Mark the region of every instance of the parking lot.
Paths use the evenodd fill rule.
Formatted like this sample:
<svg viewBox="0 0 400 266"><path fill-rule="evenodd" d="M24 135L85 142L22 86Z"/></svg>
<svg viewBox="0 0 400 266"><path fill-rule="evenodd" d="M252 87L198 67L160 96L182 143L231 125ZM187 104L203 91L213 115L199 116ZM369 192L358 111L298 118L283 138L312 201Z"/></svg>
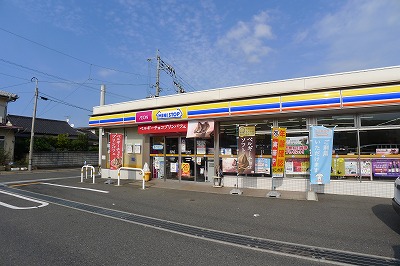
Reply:
<svg viewBox="0 0 400 266"><path fill-rule="evenodd" d="M150 264L183 265L198 260L204 264L217 261L222 265L233 263L262 263L267 258L274 265L293 263L307 265L321 263L321 259L295 256L288 251L270 252L208 238L210 230L221 236L233 234L262 240L265 245L280 242L288 243L293 250L301 245L338 251L341 255L351 252L373 256L399 259L399 248L400 219L392 209L390 199L325 195L318 195L318 201L308 201L299 199L269 198L260 196L230 195L221 190L217 193L204 191L204 184L196 191L193 184L189 185L179 184L163 188L149 181L144 190L140 181L124 181L121 186L105 183L106 179L96 179L95 185L90 180L80 183L80 169L69 169L62 171L49 171L0 175L0 182L8 188L23 191L30 200L0 193L0 202L21 208L18 209L0 206L2 214L1 233L6 236L1 243L8 255L1 258L5 265L16 265L10 262L22 262L32 256L37 263L58 264L81 262L92 264L127 264L131 258L138 259L142 265ZM201 228L204 235L191 235L173 230L182 230L182 225L192 233L193 228Z"/></svg>

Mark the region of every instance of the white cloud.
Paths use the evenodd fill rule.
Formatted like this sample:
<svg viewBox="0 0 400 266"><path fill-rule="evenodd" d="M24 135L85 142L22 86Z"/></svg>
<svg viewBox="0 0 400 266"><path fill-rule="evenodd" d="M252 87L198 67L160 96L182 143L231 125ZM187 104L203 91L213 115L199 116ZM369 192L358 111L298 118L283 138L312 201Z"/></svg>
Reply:
<svg viewBox="0 0 400 266"><path fill-rule="evenodd" d="M396 0L379 0L368 1L350 0L341 9L334 13L329 14L324 17L316 24L315 29L316 37L319 43L327 47L326 62L330 71L343 71L386 66L398 64L400 59L400 51L399 47L400 37L400 1Z"/></svg>
<svg viewBox="0 0 400 266"><path fill-rule="evenodd" d="M14 4L25 11L26 15L31 18L32 21L37 22L44 21L60 29L80 34L84 33L83 18L82 16L83 12L81 8L76 3L72 2L67 2L60 0L37 1L29 0L16 0Z"/></svg>
<svg viewBox="0 0 400 266"><path fill-rule="evenodd" d="M238 57L245 57L246 61L251 63L255 63L259 62L273 50L265 42L274 38L271 27L268 23L268 13L264 11L252 17L252 21L246 22L240 21L223 36L218 40L218 44L225 52Z"/></svg>
<svg viewBox="0 0 400 266"><path fill-rule="evenodd" d="M109 77L116 74L117 72L113 70L107 69L100 69L97 73L100 77L105 78Z"/></svg>

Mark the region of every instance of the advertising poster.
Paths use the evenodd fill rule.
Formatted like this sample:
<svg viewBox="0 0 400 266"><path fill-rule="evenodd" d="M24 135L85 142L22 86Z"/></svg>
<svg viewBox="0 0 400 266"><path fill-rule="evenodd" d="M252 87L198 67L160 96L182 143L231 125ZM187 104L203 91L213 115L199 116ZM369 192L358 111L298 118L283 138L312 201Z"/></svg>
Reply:
<svg viewBox="0 0 400 266"><path fill-rule="evenodd" d="M357 176L358 174L358 170L357 159L345 159L345 175L348 176ZM372 168L371 161L370 159L362 159L360 160L361 176L366 176L370 177L372 172Z"/></svg>
<svg viewBox="0 0 400 266"><path fill-rule="evenodd" d="M286 160L285 165L285 170L286 174L301 175L309 174L309 169L310 165L309 160L308 158L290 158Z"/></svg>
<svg viewBox="0 0 400 266"><path fill-rule="evenodd" d="M233 157L229 158L222 158L222 171L225 173L236 173L237 171L237 158L232 158Z"/></svg>
<svg viewBox="0 0 400 266"><path fill-rule="evenodd" d="M122 150L123 144L123 134L112 133L108 136L110 136L110 169L112 170L116 170L121 167L122 167L122 156L123 148Z"/></svg>
<svg viewBox="0 0 400 266"><path fill-rule="evenodd" d="M223 155L232 155L232 149L230 148L221 148L220 150L220 154Z"/></svg>
<svg viewBox="0 0 400 266"><path fill-rule="evenodd" d="M250 137L239 137L239 142L238 144L239 146L237 162L238 164L238 173L241 174L247 174L254 173L255 163L255 151L256 147L255 142L256 140L254 136Z"/></svg>
<svg viewBox="0 0 400 266"><path fill-rule="evenodd" d="M331 176L344 177L345 175L346 170L345 169L345 159L343 158L332 158L331 167Z"/></svg>
<svg viewBox="0 0 400 266"><path fill-rule="evenodd" d="M272 176L275 177L283 177L284 171L285 160L286 144L286 128L272 128L272 135L271 133L272 139Z"/></svg>
<svg viewBox="0 0 400 266"><path fill-rule="evenodd" d="M268 158L255 158L255 173L264 174L270 175L271 173L271 160Z"/></svg>
<svg viewBox="0 0 400 266"><path fill-rule="evenodd" d="M330 178L332 167L332 158L333 136L333 129L330 129L323 126L311 126L311 139L310 152L311 150L310 159L310 184L326 184L330 183Z"/></svg>
<svg viewBox="0 0 400 266"><path fill-rule="evenodd" d="M395 177L400 176L400 168L399 170L400 164L400 160L398 159L373 159L372 162L372 171L374 175L374 176L389 177Z"/></svg>
<svg viewBox="0 0 400 266"><path fill-rule="evenodd" d="M156 178L163 178L164 176L164 157L154 157L154 165L155 175L152 175Z"/></svg>
<svg viewBox="0 0 400 266"><path fill-rule="evenodd" d="M197 140L196 143L197 148L196 149L196 153L200 155L202 155L206 154L206 141L204 140Z"/></svg>
<svg viewBox="0 0 400 266"><path fill-rule="evenodd" d="M170 164L170 172L173 173L177 173L178 167L178 163L172 162Z"/></svg>
<svg viewBox="0 0 400 266"><path fill-rule="evenodd" d="M181 163L181 176L184 177L190 177L190 164L188 163L183 163L185 162Z"/></svg>
<svg viewBox="0 0 400 266"><path fill-rule="evenodd" d="M188 126L186 138L210 138L211 133L214 131L214 121L198 121L194 120L188 122Z"/></svg>
<svg viewBox="0 0 400 266"><path fill-rule="evenodd" d="M291 155L309 155L309 147L308 136L302 136L300 137L286 137L286 154Z"/></svg>

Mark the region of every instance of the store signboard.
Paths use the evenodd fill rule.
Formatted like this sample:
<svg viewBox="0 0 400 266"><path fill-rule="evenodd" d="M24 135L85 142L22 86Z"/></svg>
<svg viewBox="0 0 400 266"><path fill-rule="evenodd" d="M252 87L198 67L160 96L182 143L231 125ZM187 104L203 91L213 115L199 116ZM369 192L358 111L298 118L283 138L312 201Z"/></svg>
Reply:
<svg viewBox="0 0 400 266"><path fill-rule="evenodd" d="M153 110L152 113L152 121L154 122L161 121L174 120L178 120L187 119L187 107L174 107L176 108L172 108Z"/></svg>
<svg viewBox="0 0 400 266"><path fill-rule="evenodd" d="M182 132L186 133L187 129L187 121L183 121L185 122L178 122L162 123L152 124L138 125L138 133L141 134L154 134L173 133L177 133Z"/></svg>
<svg viewBox="0 0 400 266"><path fill-rule="evenodd" d="M331 167L332 159L333 135L333 129L330 129L323 126L311 126L311 142L310 148L311 152L310 157L310 184L330 184Z"/></svg>
<svg viewBox="0 0 400 266"><path fill-rule="evenodd" d="M152 111L140 111L142 112L137 112L136 115L136 121L137 123L150 122L152 121Z"/></svg>
<svg viewBox="0 0 400 266"><path fill-rule="evenodd" d="M255 163L255 159L256 141L255 137L239 137L238 144L238 156L237 160L238 166L238 173L241 174L247 174L254 173Z"/></svg>
<svg viewBox="0 0 400 266"><path fill-rule="evenodd" d="M122 163L123 145L123 134L112 133L109 135L110 139L110 169L112 170L116 170L121 167L122 167Z"/></svg>
<svg viewBox="0 0 400 266"><path fill-rule="evenodd" d="M272 135L271 133L272 139L272 176L275 177L283 177L285 162L286 139L286 128L272 128Z"/></svg>

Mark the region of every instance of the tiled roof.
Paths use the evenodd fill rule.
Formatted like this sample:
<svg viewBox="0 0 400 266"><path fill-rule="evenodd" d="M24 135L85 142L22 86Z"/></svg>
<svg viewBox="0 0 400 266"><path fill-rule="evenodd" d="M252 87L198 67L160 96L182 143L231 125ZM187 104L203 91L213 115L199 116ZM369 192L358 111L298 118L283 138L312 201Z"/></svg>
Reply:
<svg viewBox="0 0 400 266"><path fill-rule="evenodd" d="M0 97L7 98L8 98L8 101L14 101L18 99L19 97L18 95L4 91L0 90Z"/></svg>
<svg viewBox="0 0 400 266"><path fill-rule="evenodd" d="M54 120L39 118L35 118L35 134L46 135L52 135L67 134L70 136L77 136L80 134L77 130L73 128L65 121ZM32 124L32 117L19 116L15 115L8 115L7 118L10 123L14 126L21 127L22 129L19 133L30 133Z"/></svg>

